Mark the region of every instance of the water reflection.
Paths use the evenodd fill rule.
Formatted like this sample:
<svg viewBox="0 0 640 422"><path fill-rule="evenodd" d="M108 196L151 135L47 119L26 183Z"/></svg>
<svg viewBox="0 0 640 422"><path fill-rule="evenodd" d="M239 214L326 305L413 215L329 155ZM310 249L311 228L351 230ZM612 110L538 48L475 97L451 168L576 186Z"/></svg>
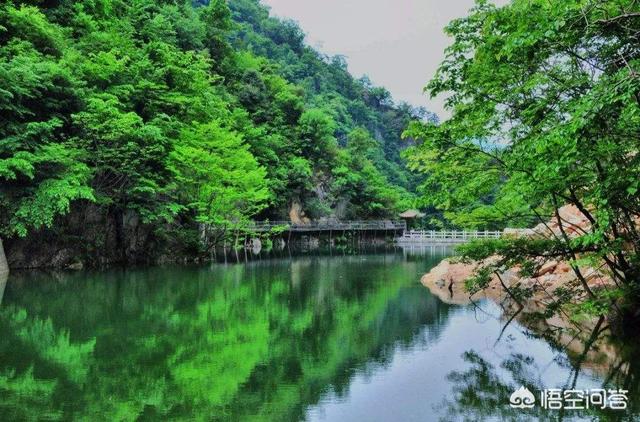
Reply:
<svg viewBox="0 0 640 422"><path fill-rule="evenodd" d="M0 312L0 420L94 418L121 420L171 418L191 420L237 419L302 420L309 405L318 402L330 388L339 394L347 390L351 377L370 364L385 366L396 347L409 348L421 326L436 326L438 321L446 317L449 307L426 295L416 280L441 256L408 261L401 253L336 257L318 255L295 258L260 259L238 264L108 271L99 273L16 273L11 276Z"/></svg>
<svg viewBox="0 0 640 422"><path fill-rule="evenodd" d="M78 419L134 420L138 419L217 420L475 420L520 417L506 405L514 386L551 387L573 380L580 389L603 384L638 386L634 367L616 361L609 376L599 373L589 354L581 361L551 342L536 338L516 320L506 327L498 307L487 302L478 307L447 305L428 293L418 282L420 276L443 258L442 251L395 251L373 254L351 254L347 251L320 251L292 258L286 248L280 252L228 259L226 264L83 273L14 273L6 285L0 318L0 420ZM575 373L579 366L590 368Z"/></svg>
<svg viewBox="0 0 640 422"><path fill-rule="evenodd" d="M560 345L551 338L547 338L553 351L551 360L540 353L527 353L527 348L515 348L507 353L494 353L499 347L494 346L492 353L468 349L462 356L468 368L449 372L447 379L451 384L451 393L435 408L443 421L458 420L470 421L487 420L563 420L567 421L582 420L638 420L638 378L637 357L611 343L603 317L592 330L580 344L581 352L565 354L568 345ZM558 388L562 390L582 390L604 389L608 391L622 389L628 391L628 408L624 410L603 409L598 406L579 405L584 409L567 409L553 410L542 408L540 401L541 392L551 388ZM512 393L523 386L533 393L537 404L531 409L517 409L506 405ZM536 336L520 327L521 332L532 338ZM515 342L513 334L509 334L506 342ZM616 348L617 354L611 354L611 348Z"/></svg>
<svg viewBox="0 0 640 422"><path fill-rule="evenodd" d="M329 395L309 411L309 420L394 420L413 421L436 420L446 421L555 420L638 420L637 370L632 355L620 353L620 347L611 343L605 326L596 326L591 333L586 333L584 342L575 336L571 344L558 342L563 336L542 338L526 328L515 318L508 324L500 306L488 301L484 301L473 305L452 307L438 327L441 334L422 344L414 341L414 346L408 353L397 349L393 354L394 358L383 368L371 368L366 376L355 376L350 383L350 394L345 398ZM581 389L629 389L630 409L623 411L593 409L586 411L558 411L541 409L539 405L539 392L548 388ZM532 410L513 409L509 405L509 398L520 386L526 386L538 396L537 407ZM429 332L434 327L423 327L424 332Z"/></svg>

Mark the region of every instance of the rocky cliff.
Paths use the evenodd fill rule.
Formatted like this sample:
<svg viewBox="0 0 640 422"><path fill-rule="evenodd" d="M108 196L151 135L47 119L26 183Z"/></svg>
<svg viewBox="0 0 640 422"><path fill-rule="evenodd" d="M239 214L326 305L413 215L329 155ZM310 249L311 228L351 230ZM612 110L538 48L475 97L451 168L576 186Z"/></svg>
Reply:
<svg viewBox="0 0 640 422"><path fill-rule="evenodd" d="M197 251L187 250L190 245L187 240L177 238L169 231L172 227L167 227L164 233L149 225L144 224L135 212L115 212L91 205L74 207L68 215L59 217L54 228L40 230L25 238L17 238L5 239L6 260L10 269L41 268L62 268L79 269L83 267L97 268L117 264L150 264L169 261L176 261L186 256L197 256Z"/></svg>

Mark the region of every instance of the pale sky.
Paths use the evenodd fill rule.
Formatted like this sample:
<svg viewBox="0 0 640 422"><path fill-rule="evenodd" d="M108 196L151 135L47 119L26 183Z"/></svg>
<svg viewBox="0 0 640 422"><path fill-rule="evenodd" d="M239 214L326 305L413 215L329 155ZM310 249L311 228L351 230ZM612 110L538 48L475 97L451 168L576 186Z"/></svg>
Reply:
<svg viewBox="0 0 640 422"><path fill-rule="evenodd" d="M298 22L307 35L307 43L324 53L332 55L339 54L346 56L350 72L357 78L366 73L375 84L386 87L397 101L403 100L417 106L423 105L444 119L450 114L444 110L443 98L430 99L422 90L430 78L434 75L438 65L444 57L443 51L452 41L443 33L443 29L452 18L465 16L467 11L474 5L474 0L261 0L271 8L273 15L292 19ZM508 0L498 0L496 4L505 4Z"/></svg>

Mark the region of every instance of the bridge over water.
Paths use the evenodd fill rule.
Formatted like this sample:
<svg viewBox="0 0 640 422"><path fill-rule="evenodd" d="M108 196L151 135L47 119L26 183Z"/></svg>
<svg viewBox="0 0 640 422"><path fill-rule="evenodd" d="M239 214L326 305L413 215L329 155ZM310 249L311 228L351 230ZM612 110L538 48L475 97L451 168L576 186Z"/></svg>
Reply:
<svg viewBox="0 0 640 422"><path fill-rule="evenodd" d="M464 243L476 239L492 239L499 238L503 235L503 231L466 231L446 230L442 231L428 230L407 230L407 225L405 221L380 220L350 221L328 220L297 224L286 221L268 221L256 222L248 229L256 233L267 232L278 230L284 233L290 233L337 232L376 232L387 235L392 234L398 244L405 245L419 244Z"/></svg>

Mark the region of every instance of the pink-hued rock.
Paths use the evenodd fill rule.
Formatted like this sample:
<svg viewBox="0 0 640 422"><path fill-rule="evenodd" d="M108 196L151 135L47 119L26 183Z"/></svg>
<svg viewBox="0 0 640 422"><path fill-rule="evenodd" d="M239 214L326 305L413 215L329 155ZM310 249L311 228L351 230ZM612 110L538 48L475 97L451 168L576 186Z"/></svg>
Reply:
<svg viewBox="0 0 640 422"><path fill-rule="evenodd" d="M557 344L562 345L571 354L581 354L584 350L584 343L597 323L595 318L580 321L579 330L575 322L569 319L566 313L557 313L549 318L527 318L531 313L544 311L549 304L556 300L555 291L560 287L577 290L582 288L570 266L565 262L550 262L543 265L535 277L521 277L518 273L518 269L510 269L501 274L502 281L509 287L517 285L524 288L531 288L534 294L526 301L517 318L520 322L535 332L544 333L554 339ZM489 299L501 304L505 312L503 316L505 320L519 310L519 306L509 297L495 275L486 289L471 296L465 289L465 280L472 276L478 264L466 264L449 260L444 260L420 280L432 293L445 303L463 305L483 299ZM606 373L620 361L620 352L604 338L599 338L596 343L588 352L583 367L602 374ZM609 278L593 268L580 268L591 288L612 282Z"/></svg>
<svg viewBox="0 0 640 422"><path fill-rule="evenodd" d="M295 199L290 206L289 215L291 223L298 225L307 224L311 221L306 215L301 203Z"/></svg>
<svg viewBox="0 0 640 422"><path fill-rule="evenodd" d="M556 266L555 272L560 274L561 273L567 273L572 271L570 265L563 261L561 261L562 262L559 262L557 268Z"/></svg>
<svg viewBox="0 0 640 422"><path fill-rule="evenodd" d="M533 236L537 236L547 238L555 237L560 238L563 236L562 231L569 237L576 237L588 231L591 225L588 219L578 208L573 205L566 205L557 210L562 224L562 229L555 214L548 222L539 224L531 230Z"/></svg>
<svg viewBox="0 0 640 422"><path fill-rule="evenodd" d="M465 281L473 275L479 264L468 264L460 262L456 262L452 259L446 259L441 262L428 273L422 277L421 282L435 295L445 303L456 304L468 304L474 301L489 298L499 300L504 297L504 292L498 279L494 276L486 289L471 295L467 290L465 286ZM508 286L517 279L517 272L509 270L500 275L504 281ZM490 257L482 264L486 264L498 257Z"/></svg>
<svg viewBox="0 0 640 422"><path fill-rule="evenodd" d="M467 303L475 297L490 297L497 300L504 300L506 292L501 283L509 287L518 285L525 288L530 288L534 291L534 295L526 306L555 300L555 291L560 287L566 287L579 290L583 288L575 272L567 262L554 260L538 263L539 267L532 278L525 278L520 276L518 267L510 268L498 277L494 275L487 289L482 293L477 293L470 298L465 288L465 281L472 276L479 265L497 261L500 257L490 257L482 263L474 263L466 264L449 260L444 261L434 268L422 278L423 284L444 301L454 303ZM570 237L576 237L590 230L591 226L587 217L574 205L565 205L558 210L561 226L555 214L547 223L538 225L533 229L526 230L512 229L505 229L505 235L514 237L519 236L563 237L563 232ZM580 272L591 289L595 289L612 285L613 281L610 276L598 269L587 267L582 267Z"/></svg>
<svg viewBox="0 0 640 422"><path fill-rule="evenodd" d="M465 287L465 280L472 276L477 265L473 265L453 262L448 259L442 261L428 273L423 276L421 281L430 291L444 302L454 304L465 304L470 303L470 296Z"/></svg>
<svg viewBox="0 0 640 422"><path fill-rule="evenodd" d="M520 268L516 267L508 269L498 277L494 275L486 289L471 296L465 288L465 281L474 275L475 270L481 265L495 262L500 257L491 257L481 263L463 263L452 260L444 260L427 274L422 277L422 283L435 295L445 302L455 304L466 304L483 298L487 298L499 303L505 311L505 319L519 309L519 305L512 300L502 285L503 282L509 289L516 286L532 290L533 294L523 304L518 320L536 332L545 332L566 348L570 353L581 354L584 342L596 325L596 318L589 318L580 321L579 325L568 317L566 310L562 310L549 318L527 318L525 315L546 310L548 305L557 300L557 289L562 288L575 292L578 301L588 296L574 270L568 262L553 260L537 262L539 267L533 277L524 277L519 274ZM526 236L552 238L563 238L563 233L572 238L590 231L591 225L588 219L574 206L568 205L558 209L562 227L555 216L548 222L527 230L505 229L504 234L508 237L519 237ZM587 354L584 366L602 373L619 361L620 356L615 347L598 338L596 347L592 347ZM614 284L611 276L601 269L581 265L579 270L591 290L605 288Z"/></svg>
<svg viewBox="0 0 640 422"><path fill-rule="evenodd" d="M558 265L558 262L554 260L547 262L543 264L537 272L535 276L539 277L549 273L553 272L557 269Z"/></svg>

